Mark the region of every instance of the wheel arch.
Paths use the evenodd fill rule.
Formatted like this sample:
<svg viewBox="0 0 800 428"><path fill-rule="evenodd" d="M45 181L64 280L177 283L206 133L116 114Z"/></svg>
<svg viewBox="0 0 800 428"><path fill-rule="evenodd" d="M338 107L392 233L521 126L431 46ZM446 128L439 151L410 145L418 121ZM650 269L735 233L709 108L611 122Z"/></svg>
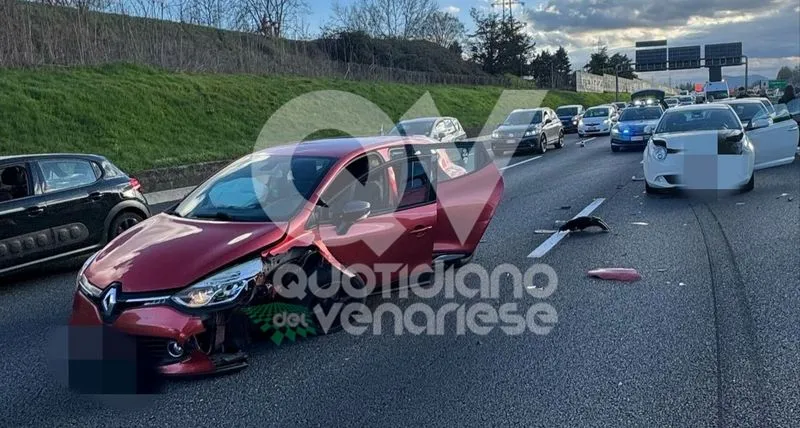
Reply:
<svg viewBox="0 0 800 428"><path fill-rule="evenodd" d="M109 233L109 229L114 219L119 215L125 212L132 212L141 215L144 219L150 217L149 210L143 203L132 200L127 200L119 203L112 208L107 215L104 222L103 242L108 242Z"/></svg>

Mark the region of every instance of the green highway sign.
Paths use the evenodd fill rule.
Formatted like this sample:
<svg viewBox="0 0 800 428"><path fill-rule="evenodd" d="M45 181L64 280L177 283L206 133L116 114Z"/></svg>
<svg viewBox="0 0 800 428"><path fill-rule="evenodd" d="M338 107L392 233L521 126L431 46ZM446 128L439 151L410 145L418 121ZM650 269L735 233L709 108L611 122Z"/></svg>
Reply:
<svg viewBox="0 0 800 428"><path fill-rule="evenodd" d="M783 89L787 86L787 82L783 80L769 80L768 83L768 88L771 89Z"/></svg>

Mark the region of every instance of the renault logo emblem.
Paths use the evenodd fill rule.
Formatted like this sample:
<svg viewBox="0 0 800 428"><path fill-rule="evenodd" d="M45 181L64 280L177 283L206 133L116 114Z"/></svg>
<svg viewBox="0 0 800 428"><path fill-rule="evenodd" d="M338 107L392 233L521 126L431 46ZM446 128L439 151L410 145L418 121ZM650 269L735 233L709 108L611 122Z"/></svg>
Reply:
<svg viewBox="0 0 800 428"><path fill-rule="evenodd" d="M106 293L101 302L102 309L105 316L108 317L112 314L115 306L117 302L117 287L113 286L112 285Z"/></svg>

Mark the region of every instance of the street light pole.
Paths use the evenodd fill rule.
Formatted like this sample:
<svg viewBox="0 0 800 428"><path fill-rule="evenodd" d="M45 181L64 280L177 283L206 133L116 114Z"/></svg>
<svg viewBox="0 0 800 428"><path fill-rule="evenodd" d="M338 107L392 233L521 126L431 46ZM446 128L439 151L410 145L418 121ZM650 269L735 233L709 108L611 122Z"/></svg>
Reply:
<svg viewBox="0 0 800 428"><path fill-rule="evenodd" d="M619 72L620 64L616 64L618 65L615 65L615 101L618 102L619 100Z"/></svg>
<svg viewBox="0 0 800 428"><path fill-rule="evenodd" d="M749 87L748 86L748 58L746 55L742 55L745 60L745 90L746 92Z"/></svg>

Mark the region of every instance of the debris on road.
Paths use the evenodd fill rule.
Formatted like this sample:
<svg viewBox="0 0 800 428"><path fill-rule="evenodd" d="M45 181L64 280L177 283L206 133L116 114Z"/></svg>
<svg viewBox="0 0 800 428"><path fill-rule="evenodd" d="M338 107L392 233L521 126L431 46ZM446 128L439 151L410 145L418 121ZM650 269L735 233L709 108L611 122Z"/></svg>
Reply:
<svg viewBox="0 0 800 428"><path fill-rule="evenodd" d="M645 180L644 177L640 177L632 176L632 178L631 180L636 182L639 181L643 181Z"/></svg>
<svg viewBox="0 0 800 428"><path fill-rule="evenodd" d="M563 210L567 210L571 209L571 206L565 205L566 206L561 206L560 209Z"/></svg>
<svg viewBox="0 0 800 428"><path fill-rule="evenodd" d="M789 194L787 193L784 193L780 194L780 195L775 198L778 199L779 199L783 197L789 196Z"/></svg>
<svg viewBox="0 0 800 428"><path fill-rule="evenodd" d="M640 222L636 221L638 222L633 222L630 224L634 225L647 226L650 224L647 222Z"/></svg>
<svg viewBox="0 0 800 428"><path fill-rule="evenodd" d="M687 285L683 282L679 282L678 286L679 285L680 286L684 286Z"/></svg>
<svg viewBox="0 0 800 428"><path fill-rule="evenodd" d="M787 200L789 202L793 201L794 199L794 197L788 197Z"/></svg>
<svg viewBox="0 0 800 428"><path fill-rule="evenodd" d="M588 275L591 276L606 280L633 281L639 280L643 277L635 269L629 268L600 268L588 271Z"/></svg>
<svg viewBox="0 0 800 428"><path fill-rule="evenodd" d="M538 229L533 232L536 234L551 234L559 232L557 230L543 229Z"/></svg>
<svg viewBox="0 0 800 428"><path fill-rule="evenodd" d="M667 270L666 268L665 268L660 268L656 270L661 273L668 271Z"/></svg>
<svg viewBox="0 0 800 428"><path fill-rule="evenodd" d="M739 206L745 205L745 203L743 202L736 202L736 205Z"/></svg>
<svg viewBox="0 0 800 428"><path fill-rule="evenodd" d="M591 227L598 227L605 232L611 231L610 228L601 218L593 216L580 216L582 217L577 217L563 224L559 229L561 231L571 231L569 232L582 231Z"/></svg>
<svg viewBox="0 0 800 428"><path fill-rule="evenodd" d="M556 220L555 222L555 226L559 227L567 222L568 221L562 220Z"/></svg>

